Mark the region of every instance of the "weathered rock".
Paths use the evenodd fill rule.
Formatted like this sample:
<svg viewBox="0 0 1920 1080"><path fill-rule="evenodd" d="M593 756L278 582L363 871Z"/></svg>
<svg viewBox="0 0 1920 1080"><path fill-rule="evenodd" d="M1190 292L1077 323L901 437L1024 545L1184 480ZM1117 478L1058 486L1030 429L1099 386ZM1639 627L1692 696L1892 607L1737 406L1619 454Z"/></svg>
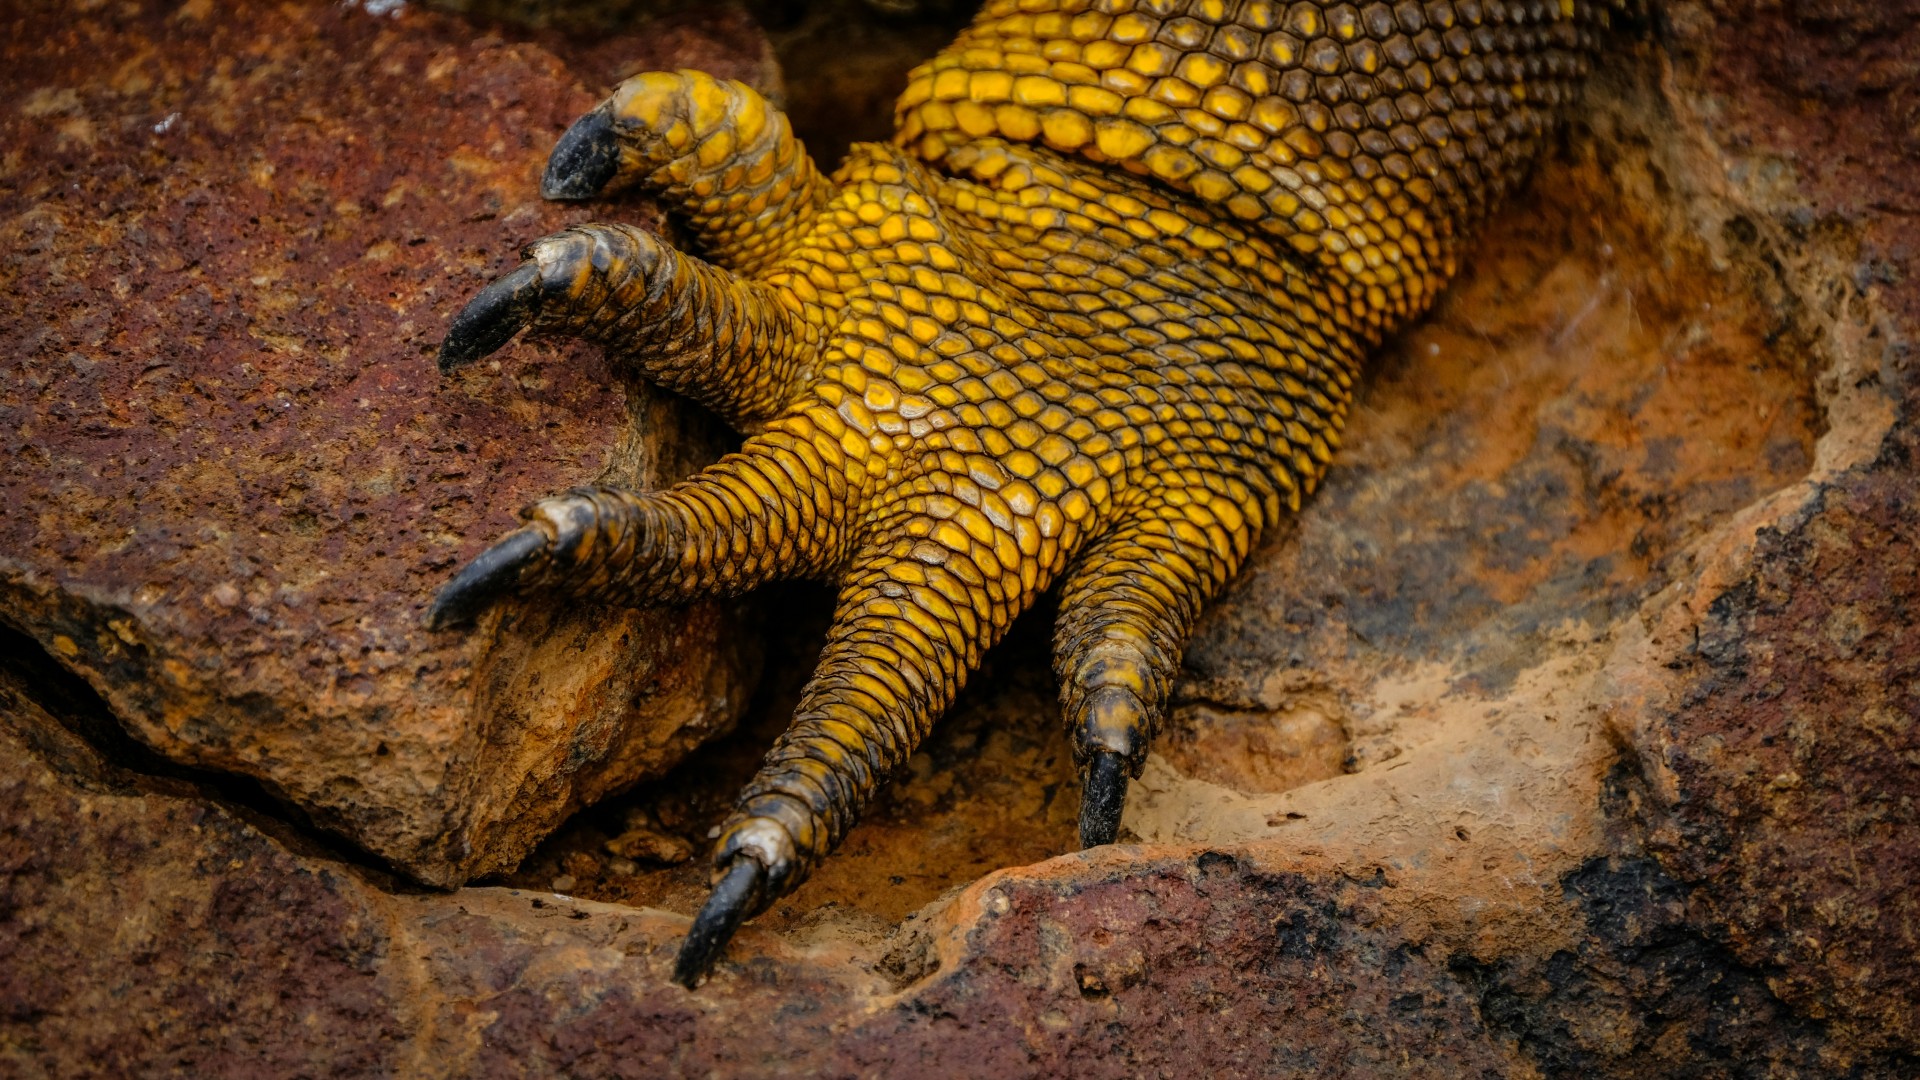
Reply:
<svg viewBox="0 0 1920 1080"><path fill-rule="evenodd" d="M1724 928L1729 945L1746 963L1770 971L1770 989L1802 1014L1826 1021L1861 1046L1920 1047L1920 894L1913 875L1920 864L1920 636L1912 612L1920 591L1920 503L1913 483L1917 444L1910 407L1877 456L1810 485L1773 518L1703 567L1703 587L1661 615L1634 659L1660 658L1678 677L1657 681L1640 667L1625 685L1647 694L1632 715L1634 744L1657 811L1650 848L1680 881L1692 886L1702 919Z"/></svg>
<svg viewBox="0 0 1920 1080"><path fill-rule="evenodd" d="M667 982L677 917L500 888L466 890L456 898L395 895L349 866L290 852L244 813L193 791L124 774L72 739L9 682L0 694L0 958L0 1064L18 1074L365 1075L649 1075L722 1072L890 1073L918 1064L1124 1076L1161 1063L1195 1061L1242 1073L1402 1066L1414 1050L1430 1075L1499 1074L1507 1057L1478 1024L1468 987L1433 993L1446 974L1393 926L1365 927L1382 905L1373 886L1322 873L1266 873L1222 856L1067 860L1047 874L1007 874L973 888L930 917L905 963L928 975L902 991L854 962L847 946L820 946L804 959L752 933L774 952L726 994L693 995ZM1377 953L1388 965L1323 980L1327 949ZM1226 1036L1246 1024L1292 1021L1314 1037L1253 1042ZM1158 1002L1138 1016L1126 1004L1150 978L1160 981ZM89 821L89 844L65 843L75 820ZM15 728L37 729L41 745L31 753Z"/></svg>
<svg viewBox="0 0 1920 1080"><path fill-rule="evenodd" d="M1743 961L1767 972L1770 991L1853 1046L1915 1053L1920 1046L1920 386L1912 335L1920 320L1915 258L1920 252L1920 103L1904 92L1920 75L1920 6L1843 2L1794 13L1764 7L1702 27L1695 46L1722 60L1699 70L1725 146L1742 152L1728 176L1753 211L1744 230L1778 254L1778 272L1810 308L1799 317L1824 325L1826 366L1818 384L1829 425L1812 476L1751 510L1702 550L1691 591L1646 623L1645 639L1631 643L1621 711L1650 790L1654 828L1648 845Z"/></svg>
<svg viewBox="0 0 1920 1080"><path fill-rule="evenodd" d="M638 394L625 404L595 356L528 347L474 373L442 382L432 349L463 296L516 260L519 243L589 215L539 201L536 180L551 140L602 92L612 73L569 71L547 48L483 36L457 19L409 11L390 19L344 4L268 7L194 2L118 6L78 17L66 4L13 5L4 31L0 243L7 307L1 314L0 614L92 681L136 736L176 762L255 776L317 821L420 880L448 885L511 866L570 811L666 767L737 718L751 689L756 645L720 606L643 613L514 610L473 638L422 632L423 607L451 570L505 529L526 501L605 474L653 485L690 471L725 446L716 425L681 405ZM752 23L729 19L601 44L590 53L648 66L691 64L764 82L772 66Z"/></svg>
<svg viewBox="0 0 1920 1080"><path fill-rule="evenodd" d="M0 674L0 1068L19 1075L539 1076L1012 1074L1489 1077L1582 1071L1658 1077L1728 1059L1760 1071L1905 1076L1897 1059L1827 1055L1827 1032L1774 999L1763 978L1686 920L1684 891L1648 859L1592 859L1563 878L1555 951L1489 940L1475 948L1433 925L1397 876L1310 854L1182 848L1111 848L993 875L919 914L888 942L825 926L800 941L750 928L741 941L747 958L696 994L667 981L682 916L531 891L471 887L453 896L405 894L209 791L126 772L65 731L75 718L48 716L10 672Z"/></svg>
<svg viewBox="0 0 1920 1080"><path fill-rule="evenodd" d="M1656 45L1616 59L1561 152L1497 222L1437 314L1381 358L1330 483L1211 614L1190 655L1176 723L1126 810L1135 844L1037 861L1072 846L1075 789L1047 672L1045 617L1023 621L897 784L803 889L748 926L699 993L666 982L674 948L706 881L700 840L779 725L817 639L820 595L782 591L771 684L743 727L665 779L574 820L500 887L420 896L329 854L213 780L154 780L67 733L111 728L106 707L47 681L0 696L0 1058L13 1071L510 1075L1010 1074L1368 1076L1920 1076L1914 887L1920 880L1920 630L1915 630L1920 394L1907 342L1920 317L1920 183L1910 169L1916 103L1896 91L1920 59L1913 12L1840 2L1799 23L1769 5L1667 4Z"/></svg>

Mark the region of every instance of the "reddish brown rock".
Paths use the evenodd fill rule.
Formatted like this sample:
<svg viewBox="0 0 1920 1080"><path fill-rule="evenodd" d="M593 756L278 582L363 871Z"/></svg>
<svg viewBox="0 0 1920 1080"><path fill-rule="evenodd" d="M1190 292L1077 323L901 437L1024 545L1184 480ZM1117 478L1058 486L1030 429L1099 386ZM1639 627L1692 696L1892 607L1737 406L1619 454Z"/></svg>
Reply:
<svg viewBox="0 0 1920 1080"><path fill-rule="evenodd" d="M1267 873L1222 854L1065 859L1044 872L995 876L927 916L886 972L867 971L849 942L821 941L802 956L752 932L747 940L772 952L702 995L666 982L679 918L546 894L479 888L449 898L388 893L379 878L320 855L295 853L246 812L187 785L153 781L118 769L66 732L9 677L0 696L0 1063L19 1073L411 1075L613 1075L895 1072L906 1068L1068 1071L1117 1077L1175 1063L1262 1074L1405 1068L1415 1050L1413 1075L1501 1074L1509 1060L1499 1041L1475 1021L1473 994L1392 924L1380 924L1379 885L1320 872ZM1234 1035L1252 1022L1312 1037L1251 1041ZM1375 956L1371 968L1330 973L1328 955ZM89 822L87 844L63 843L75 820Z"/></svg>
<svg viewBox="0 0 1920 1080"><path fill-rule="evenodd" d="M1756 506L1701 552L1690 592L1647 622L1645 642L1635 642L1621 710L1651 790L1651 851L1689 891L1695 911L1745 963L1767 972L1769 990L1844 1045L1891 1051L1920 1073L1920 1068L1920 779L1920 381L1912 340L1920 321L1920 178L1910 166L1920 152L1920 102L1906 91L1920 73L1920 6L1843 1L1803 10L1741 4L1688 10L1680 61L1728 159L1728 201L1749 211L1731 226L1777 260L1769 270L1803 308L1787 314L1823 329L1810 350L1826 363L1817 383L1829 426L1808 480Z"/></svg>
<svg viewBox="0 0 1920 1080"><path fill-rule="evenodd" d="M24 1075L527 1076L1017 1074L1487 1077L1585 1072L1653 1077L1720 1059L1803 1074L1836 1060L1867 1076L1902 1076L1890 1060L1826 1057L1827 1034L1774 1000L1762 979L1686 921L1682 890L1647 859L1594 859L1565 878L1557 951L1492 941L1473 947L1427 922L1400 876L1292 853L1277 867L1271 851L1112 848L991 875L877 939L825 924L801 938L751 928L713 983L692 993L667 981L684 917L535 891L472 887L452 896L395 891L385 878L334 858L212 789L128 772L67 732L90 705L74 693L48 711L0 673L0 1069Z"/></svg>
<svg viewBox="0 0 1920 1080"><path fill-rule="evenodd" d="M552 139L601 92L610 74L571 71L543 47L486 36L454 18L409 11L387 18L343 3L264 7L196 2L118 6L78 18L66 4L15 5L4 19L0 229L4 379L0 379L0 615L92 681L135 735L175 761L256 777L318 822L421 880L448 885L511 866L570 811L666 767L738 716L750 690L756 648L721 607L638 613L513 612L472 639L421 631L423 607L451 570L505 528L530 499L607 474L655 484L687 472L725 446L715 425L673 402L621 397L595 356L526 346L493 366L443 382L432 365L434 345L462 297L516 259L517 245L588 214L539 201L535 182ZM688 28L601 44L599 53L646 65L690 63L762 80L770 69L758 32L732 15L703 35Z"/></svg>
<svg viewBox="0 0 1920 1080"><path fill-rule="evenodd" d="M1743 562L1710 566L1712 584L1657 622L1648 645L1679 673L1637 718L1636 742L1659 812L1651 848L1680 880L1692 886L1703 919L1723 928L1732 947L1746 962L1771 971L1770 988L1800 1012L1826 1021L1866 1047L1920 1046L1920 810L1920 634L1911 611L1920 595L1920 500L1915 497L1916 444L1910 403L1901 430L1887 439L1877 457L1811 488L1784 516L1755 530Z"/></svg>

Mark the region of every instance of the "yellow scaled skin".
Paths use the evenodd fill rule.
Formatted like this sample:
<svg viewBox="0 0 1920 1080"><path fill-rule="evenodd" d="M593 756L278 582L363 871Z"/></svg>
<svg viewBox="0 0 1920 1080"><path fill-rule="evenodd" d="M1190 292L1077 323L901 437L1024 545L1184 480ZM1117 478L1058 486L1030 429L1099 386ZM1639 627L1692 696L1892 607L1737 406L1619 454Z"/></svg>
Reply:
<svg viewBox="0 0 1920 1080"><path fill-rule="evenodd" d="M959 40L911 77L894 145L858 145L830 181L817 172L778 113L747 88L691 72L637 76L596 113L620 150L607 186L643 184L676 205L706 262L623 225L583 226L533 244L511 324L598 341L631 372L709 404L750 436L739 452L667 492L578 491L530 508L531 546L508 588L629 604L743 591L778 577L826 577L840 586L832 635L794 718L722 830L715 864L751 858L765 874L754 910L794 887L842 838L880 782L905 762L988 648L1045 589L1060 589L1055 665L1077 761L1112 753L1137 774L1197 613L1240 566L1264 529L1314 488L1336 446L1362 359L1384 334L1425 307L1451 271L1458 234L1516 179L1587 65L1606 6L1570 0L1346 5L1213 0L993 0Z"/></svg>

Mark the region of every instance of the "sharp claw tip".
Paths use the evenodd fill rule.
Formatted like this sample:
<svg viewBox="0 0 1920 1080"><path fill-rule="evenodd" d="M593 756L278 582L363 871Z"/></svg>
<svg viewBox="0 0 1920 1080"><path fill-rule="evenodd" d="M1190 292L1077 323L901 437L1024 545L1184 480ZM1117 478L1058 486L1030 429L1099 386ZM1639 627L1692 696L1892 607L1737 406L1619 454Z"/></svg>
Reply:
<svg viewBox="0 0 1920 1080"><path fill-rule="evenodd" d="M464 629L473 623L482 605L462 602L470 598L455 593L451 584L440 591L425 617L425 626L431 632L438 632Z"/></svg>
<svg viewBox="0 0 1920 1080"><path fill-rule="evenodd" d="M450 338L441 343L437 356L437 369L443 376L480 358L470 349Z"/></svg>
<svg viewBox="0 0 1920 1080"><path fill-rule="evenodd" d="M721 879L696 917L677 957L673 977L676 983L691 990L705 982L716 959L743 921L757 909L768 874L757 860L748 855L735 855Z"/></svg>
<svg viewBox="0 0 1920 1080"><path fill-rule="evenodd" d="M470 617L464 618L449 601L444 589L428 610L424 622L427 630L434 632L456 629L470 621Z"/></svg>
<svg viewBox="0 0 1920 1080"><path fill-rule="evenodd" d="M619 141L611 118L603 108L589 113L573 124L555 146L542 179L541 192L545 199L560 201L573 201L589 199L599 195L618 172L620 157Z"/></svg>
<svg viewBox="0 0 1920 1080"><path fill-rule="evenodd" d="M506 345L527 323L538 303L541 271L538 265L529 260L491 283L472 298L454 318L438 350L437 359L439 370L444 374L489 355Z"/></svg>
<svg viewBox="0 0 1920 1080"><path fill-rule="evenodd" d="M522 567L547 547L547 538L539 530L529 528L516 531L494 545L470 562L440 591L428 613L426 623L429 630L453 629L469 624L490 604L514 585Z"/></svg>
<svg viewBox="0 0 1920 1080"><path fill-rule="evenodd" d="M549 176L542 179L540 190L541 197L549 201L584 201L592 199L598 192L598 188L588 188L571 177L559 178Z"/></svg>
<svg viewBox="0 0 1920 1080"><path fill-rule="evenodd" d="M1113 843L1117 837L1129 779L1128 763L1125 756L1117 752L1101 750L1095 753L1085 768L1079 828L1082 848L1090 848Z"/></svg>

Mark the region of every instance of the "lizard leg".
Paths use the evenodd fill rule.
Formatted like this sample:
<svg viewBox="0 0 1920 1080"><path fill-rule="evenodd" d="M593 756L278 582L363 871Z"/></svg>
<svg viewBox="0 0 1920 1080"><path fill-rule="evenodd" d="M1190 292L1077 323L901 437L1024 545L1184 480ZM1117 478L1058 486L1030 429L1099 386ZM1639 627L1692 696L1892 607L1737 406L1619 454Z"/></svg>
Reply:
<svg viewBox="0 0 1920 1080"><path fill-rule="evenodd" d="M794 888L844 836L879 785L908 759L979 660L1026 600L1018 588L1000 591L982 571L993 564L928 539L908 537L858 563L845 584L830 639L791 723L738 800L715 849L715 889L697 917L677 959L675 980L690 987L701 981L739 924Z"/></svg>
<svg viewBox="0 0 1920 1080"><path fill-rule="evenodd" d="M749 430L784 410L799 396L818 333L781 287L741 277L679 252L646 231L623 225L583 225L537 240L525 249L526 262L481 291L454 319L438 354L442 372L470 363L503 347L519 330L576 336L602 346L617 365L712 408L736 428Z"/></svg>
<svg viewBox="0 0 1920 1080"><path fill-rule="evenodd" d="M462 569L437 597L428 619L433 628L463 625L506 594L530 592L615 603L640 604L740 593L776 578L816 574L838 561L847 488L813 444L774 426L703 472L663 491L643 494L609 487L579 489L538 502L521 513L527 524L504 537Z"/></svg>
<svg viewBox="0 0 1920 1080"><path fill-rule="evenodd" d="M1185 645L1203 604L1227 581L1253 540L1249 518L1227 499L1191 500L1175 488L1142 516L1123 523L1084 552L1063 587L1055 634L1055 664L1066 722L1083 783L1080 834L1083 848L1114 842L1130 777L1139 775L1150 741L1163 722L1166 705Z"/></svg>
<svg viewBox="0 0 1920 1080"><path fill-rule="evenodd" d="M792 132L788 120L758 93L740 83L692 71L643 73L625 81L606 102L577 121L563 136L550 157L541 191L548 199L584 199L634 185L667 197L702 252L715 263L748 275L763 275L796 246L835 193Z"/></svg>

